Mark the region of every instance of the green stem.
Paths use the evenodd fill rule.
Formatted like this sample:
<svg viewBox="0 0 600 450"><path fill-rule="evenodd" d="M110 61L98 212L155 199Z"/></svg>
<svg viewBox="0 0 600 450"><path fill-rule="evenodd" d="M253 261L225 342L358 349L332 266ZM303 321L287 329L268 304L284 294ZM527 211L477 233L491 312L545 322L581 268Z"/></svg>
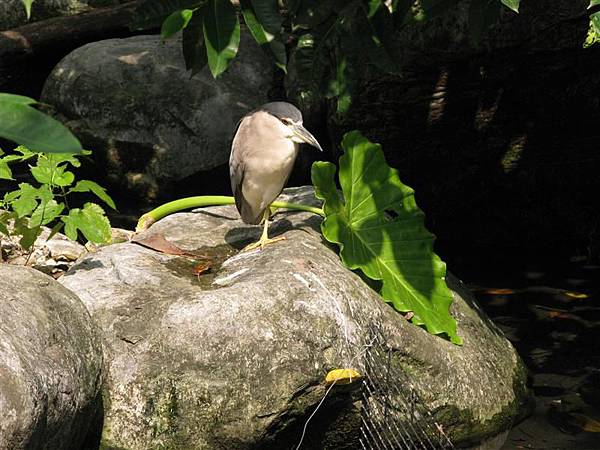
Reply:
<svg viewBox="0 0 600 450"><path fill-rule="evenodd" d="M235 199L230 196L197 196L193 197L189 197L173 201L160 206L147 213L143 214L138 221L136 228L137 232L143 231L155 222L170 214L183 210L208 206L225 205L235 204ZM284 208L294 210L305 211L314 213L324 217L324 213L322 209L317 207L301 204L275 201L271 205L272 208Z"/></svg>

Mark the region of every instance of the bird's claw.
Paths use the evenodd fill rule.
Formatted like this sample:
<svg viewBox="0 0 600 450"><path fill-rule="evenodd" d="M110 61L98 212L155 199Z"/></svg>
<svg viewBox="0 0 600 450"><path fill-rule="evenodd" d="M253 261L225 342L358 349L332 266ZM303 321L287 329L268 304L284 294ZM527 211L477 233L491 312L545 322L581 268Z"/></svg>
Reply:
<svg viewBox="0 0 600 450"><path fill-rule="evenodd" d="M286 240L286 238L282 236L274 238L261 239L258 241L254 243L248 245L242 249L242 252L245 252L253 250L260 248L260 250L263 250L265 246L279 241Z"/></svg>

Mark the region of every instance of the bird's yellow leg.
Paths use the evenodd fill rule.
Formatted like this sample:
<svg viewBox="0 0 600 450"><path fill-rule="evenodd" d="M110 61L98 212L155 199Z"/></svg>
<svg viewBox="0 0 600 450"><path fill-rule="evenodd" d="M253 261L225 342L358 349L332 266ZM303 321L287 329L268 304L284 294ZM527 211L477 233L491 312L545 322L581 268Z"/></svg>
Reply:
<svg viewBox="0 0 600 450"><path fill-rule="evenodd" d="M245 247L242 251L248 251L253 250L257 248L263 249L266 245L271 244L278 241L285 240L283 236L270 239L268 237L268 233L269 217L271 212L269 207L264 211L264 224L263 231L261 237L258 242L249 245Z"/></svg>

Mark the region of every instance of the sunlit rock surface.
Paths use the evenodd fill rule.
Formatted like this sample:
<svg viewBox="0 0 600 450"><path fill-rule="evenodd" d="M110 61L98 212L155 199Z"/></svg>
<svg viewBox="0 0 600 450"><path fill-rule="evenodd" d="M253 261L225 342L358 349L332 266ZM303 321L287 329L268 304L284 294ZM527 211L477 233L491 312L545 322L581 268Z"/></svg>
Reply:
<svg viewBox="0 0 600 450"><path fill-rule="evenodd" d="M112 184L135 192L143 197L152 198L169 189L170 185L200 171L206 171L227 162L232 137L239 119L247 112L266 102L271 88L274 67L265 54L247 33L243 32L238 56L217 82L213 79L208 67L192 78L186 70L179 38L162 42L159 36L138 36L125 39L113 39L89 44L74 51L60 62L46 82L42 96L43 100L55 106L68 124L83 141L85 147L94 150L94 157L101 160Z"/></svg>
<svg viewBox="0 0 600 450"><path fill-rule="evenodd" d="M0 450L28 449L69 450L80 448L93 425L97 414L102 408L100 394L102 359L101 346L97 332L88 313L79 298L48 276L29 268L0 264Z"/></svg>
<svg viewBox="0 0 600 450"><path fill-rule="evenodd" d="M411 383L401 387L428 411L456 444L474 442L499 434L520 414L527 399L523 366L511 345L476 306L468 292L453 276L448 280L456 295L452 309L465 345L459 348L412 325L379 298L359 277L342 266L336 253L323 242L318 231L320 218L309 213L283 212L276 215L270 232L287 238L260 251L239 254L234 250L260 237L260 227L242 224L234 207L226 206L172 215L154 224L144 235L161 234L179 247L198 255L197 260L163 254L132 243L108 246L81 259L60 281L80 296L103 331L108 368L103 444L126 449L170 448L193 449L288 449L299 442L306 419L326 393L325 376L329 370L349 366L365 373L365 358L374 327L382 330L390 350L390 369L404 371ZM348 386L335 386L310 424L302 449L357 448L360 423L360 383ZM311 189L301 188L291 191L294 202L314 202ZM198 270L209 263L211 272ZM385 359L379 361L381 368L387 368ZM389 384L403 382L395 377Z"/></svg>

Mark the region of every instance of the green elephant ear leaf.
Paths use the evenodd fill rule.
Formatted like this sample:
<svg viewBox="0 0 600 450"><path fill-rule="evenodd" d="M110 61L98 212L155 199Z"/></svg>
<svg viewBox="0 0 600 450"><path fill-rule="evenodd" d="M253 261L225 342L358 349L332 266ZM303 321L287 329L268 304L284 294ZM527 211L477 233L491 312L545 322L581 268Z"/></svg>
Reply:
<svg viewBox="0 0 600 450"><path fill-rule="evenodd" d="M446 334L454 344L463 344L456 331L457 325L449 310L453 297L445 282L446 265L433 251L434 236L424 227L424 215L415 202L413 190L401 182L396 170L387 165L380 146L369 141L356 130L345 135L342 144L345 153L340 159L339 177L343 198L339 197L334 178L336 169L332 163L316 162L312 169L312 178L317 197L324 200L325 219L322 224L322 232L327 241L340 245L340 255L344 264L352 270L360 269L366 276L382 283L381 296L397 310L403 312L413 311L412 323L424 326L431 334Z"/></svg>

